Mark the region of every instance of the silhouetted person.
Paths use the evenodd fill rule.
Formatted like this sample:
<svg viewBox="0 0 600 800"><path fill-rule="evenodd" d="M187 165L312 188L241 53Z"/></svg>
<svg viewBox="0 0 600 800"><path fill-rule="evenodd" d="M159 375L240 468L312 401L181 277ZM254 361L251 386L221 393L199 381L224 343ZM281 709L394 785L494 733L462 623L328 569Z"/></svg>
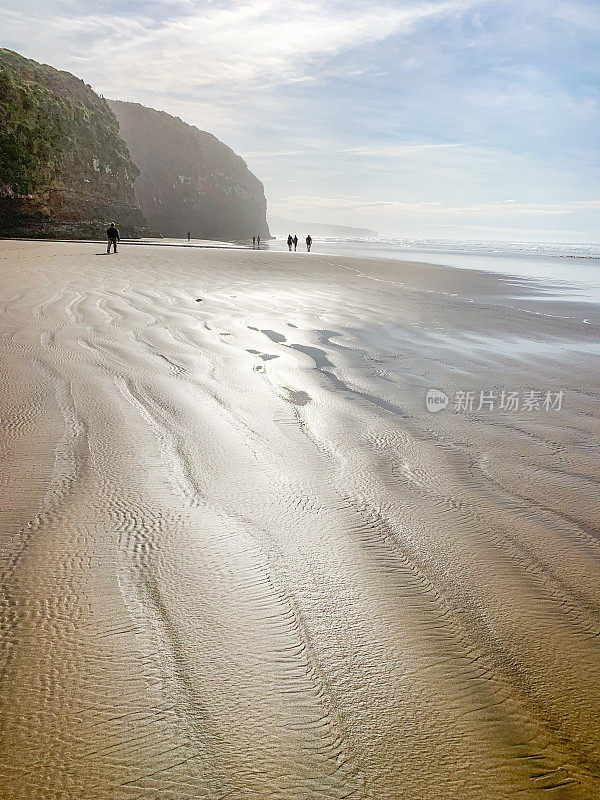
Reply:
<svg viewBox="0 0 600 800"><path fill-rule="evenodd" d="M187 237L188 243L191 239L191 232L188 232L187 235Z"/></svg>
<svg viewBox="0 0 600 800"><path fill-rule="evenodd" d="M306 238L306 242L307 252L310 252L312 243L312 238L309 233Z"/></svg>
<svg viewBox="0 0 600 800"><path fill-rule="evenodd" d="M261 238L259 234L257 237L257 244L258 248L260 248L260 244Z"/></svg>
<svg viewBox="0 0 600 800"><path fill-rule="evenodd" d="M298 242L298 238L297 235L294 235L293 240L294 247L294 251L296 251Z"/></svg>
<svg viewBox="0 0 600 800"><path fill-rule="evenodd" d="M253 243L253 248L255 247L256 243L256 235L254 235L252 239Z"/></svg>
<svg viewBox="0 0 600 800"><path fill-rule="evenodd" d="M292 248L293 240L293 239L291 235L292 234L289 234L287 240L288 248L291 253Z"/></svg>
<svg viewBox="0 0 600 800"><path fill-rule="evenodd" d="M110 253L111 245L112 245L115 253L117 253L117 244L120 240L120 236L119 232L114 223L110 223L110 225L107 231L108 246L107 247L107 253Z"/></svg>

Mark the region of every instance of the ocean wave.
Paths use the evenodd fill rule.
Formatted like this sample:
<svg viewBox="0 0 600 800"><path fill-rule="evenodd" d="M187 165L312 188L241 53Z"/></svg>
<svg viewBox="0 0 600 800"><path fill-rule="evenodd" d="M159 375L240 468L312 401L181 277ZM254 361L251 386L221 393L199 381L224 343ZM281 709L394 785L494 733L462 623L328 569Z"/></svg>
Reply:
<svg viewBox="0 0 600 800"><path fill-rule="evenodd" d="M421 239L398 237L377 238L373 237L356 237L352 238L338 237L314 237L315 242L322 242L361 245L369 245L384 248L404 250L419 250L445 252L457 252L487 255L519 255L570 258L583 258L600 259L600 245L585 243L578 244L568 243L552 243L493 241L454 240Z"/></svg>

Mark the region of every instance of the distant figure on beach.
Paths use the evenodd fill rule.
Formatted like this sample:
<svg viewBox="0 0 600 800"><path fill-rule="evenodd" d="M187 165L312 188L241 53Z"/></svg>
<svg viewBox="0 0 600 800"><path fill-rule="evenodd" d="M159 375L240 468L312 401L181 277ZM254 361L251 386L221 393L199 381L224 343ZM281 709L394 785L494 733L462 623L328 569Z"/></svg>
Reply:
<svg viewBox="0 0 600 800"><path fill-rule="evenodd" d="M257 245L259 249L260 247L260 243L261 239L260 235L257 235Z"/></svg>
<svg viewBox="0 0 600 800"><path fill-rule="evenodd" d="M289 234L287 240L288 248L291 253L292 248L293 240L293 239L291 235L292 234Z"/></svg>
<svg viewBox="0 0 600 800"><path fill-rule="evenodd" d="M306 242L307 252L310 252L312 243L312 238L309 233L306 238Z"/></svg>
<svg viewBox="0 0 600 800"><path fill-rule="evenodd" d="M252 239L253 243L253 248L255 247L256 243L256 235L254 235Z"/></svg>
<svg viewBox="0 0 600 800"><path fill-rule="evenodd" d="M297 249L298 239L297 235L294 235L293 240L294 247L294 251L298 250Z"/></svg>
<svg viewBox="0 0 600 800"><path fill-rule="evenodd" d="M187 237L188 243L191 239L191 232L188 232L187 235Z"/></svg>
<svg viewBox="0 0 600 800"><path fill-rule="evenodd" d="M120 240L120 236L119 232L114 223L111 222L109 227L107 230L107 238L108 240L107 253L110 253L111 246L112 244L115 253L117 253L117 244Z"/></svg>

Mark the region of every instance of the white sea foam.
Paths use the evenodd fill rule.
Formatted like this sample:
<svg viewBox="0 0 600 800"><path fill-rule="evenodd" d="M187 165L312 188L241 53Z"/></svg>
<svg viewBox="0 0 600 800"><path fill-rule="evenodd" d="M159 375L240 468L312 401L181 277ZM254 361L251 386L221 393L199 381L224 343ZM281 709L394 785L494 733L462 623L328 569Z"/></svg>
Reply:
<svg viewBox="0 0 600 800"><path fill-rule="evenodd" d="M433 250L443 252L455 252L492 255L518 255L547 256L555 258L583 258L600 259L600 245L588 243L575 244L571 243L545 243L531 242L451 240L425 239L402 237L366 238L314 237L315 243L326 242L350 245L354 244L405 250Z"/></svg>

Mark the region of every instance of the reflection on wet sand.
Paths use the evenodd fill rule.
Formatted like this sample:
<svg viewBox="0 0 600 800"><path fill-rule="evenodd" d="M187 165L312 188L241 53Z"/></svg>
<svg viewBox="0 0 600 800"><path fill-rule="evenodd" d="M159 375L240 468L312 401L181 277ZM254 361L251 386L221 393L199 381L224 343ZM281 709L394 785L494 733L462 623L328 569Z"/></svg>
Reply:
<svg viewBox="0 0 600 800"><path fill-rule="evenodd" d="M289 258L279 253L136 246L98 264L84 244L4 242L0 326L3 384L0 418L4 462L0 524L2 745L0 779L6 798L236 798L399 800L541 798L591 800L600 795L600 610L598 507L597 326L589 306L563 302L557 312L520 307L512 293L524 291L499 277L424 266L323 256ZM425 411L425 394L430 387L447 392L564 390L563 410Z"/></svg>

